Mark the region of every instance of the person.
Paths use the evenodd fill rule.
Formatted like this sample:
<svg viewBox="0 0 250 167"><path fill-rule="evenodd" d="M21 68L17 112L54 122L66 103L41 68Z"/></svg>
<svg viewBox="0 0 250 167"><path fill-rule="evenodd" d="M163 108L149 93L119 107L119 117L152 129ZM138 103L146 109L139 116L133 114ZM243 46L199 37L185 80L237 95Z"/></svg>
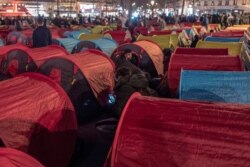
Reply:
<svg viewBox="0 0 250 167"><path fill-rule="evenodd" d="M19 15L15 21L14 20L15 30L18 31L22 31L23 30L23 26L21 25L23 25L21 19L21 18Z"/></svg>
<svg viewBox="0 0 250 167"><path fill-rule="evenodd" d="M33 43L33 47L37 48L41 47L45 47L45 46L53 44L52 43L52 36L50 30L45 26L44 25L44 21L42 17L39 17L37 20L37 26L36 30L34 30L32 37Z"/></svg>

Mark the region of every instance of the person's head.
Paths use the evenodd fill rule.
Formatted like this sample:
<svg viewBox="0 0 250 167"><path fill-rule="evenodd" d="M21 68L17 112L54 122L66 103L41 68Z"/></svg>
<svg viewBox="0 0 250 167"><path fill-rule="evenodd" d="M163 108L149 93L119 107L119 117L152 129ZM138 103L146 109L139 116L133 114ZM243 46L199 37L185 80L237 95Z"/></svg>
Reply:
<svg viewBox="0 0 250 167"><path fill-rule="evenodd" d="M44 21L42 17L38 17L37 22L37 23L38 26L42 26L44 23Z"/></svg>

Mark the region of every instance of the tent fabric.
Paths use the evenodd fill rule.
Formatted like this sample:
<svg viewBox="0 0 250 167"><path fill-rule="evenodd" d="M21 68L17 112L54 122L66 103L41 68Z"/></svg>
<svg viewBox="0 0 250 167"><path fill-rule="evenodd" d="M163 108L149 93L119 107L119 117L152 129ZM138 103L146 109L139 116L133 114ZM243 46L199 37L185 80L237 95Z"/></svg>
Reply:
<svg viewBox="0 0 250 167"><path fill-rule="evenodd" d="M67 37L77 39L79 39L80 35L83 34L89 34L92 32L90 30L86 29L81 29L83 30L73 31L69 32Z"/></svg>
<svg viewBox="0 0 250 167"><path fill-rule="evenodd" d="M162 49L174 47L174 48L177 47L178 43L178 34L173 34L171 35L165 35L151 36L147 36L139 35L137 39L137 41L143 40L147 40L157 43L161 48Z"/></svg>
<svg viewBox="0 0 250 167"><path fill-rule="evenodd" d="M0 46L4 46L5 44L4 45L4 41L1 37L0 40Z"/></svg>
<svg viewBox="0 0 250 167"><path fill-rule="evenodd" d="M218 102L235 103L239 103L244 104L242 103L250 104L250 99L247 92L250 88L249 82L250 80L250 72L240 72L208 71L188 71L184 70L181 72L180 91L180 99L187 100L205 101Z"/></svg>
<svg viewBox="0 0 250 167"><path fill-rule="evenodd" d="M6 43L8 44L6 45L14 44L18 43L26 45L28 43L28 39L25 35L20 32L14 31L13 31L9 33L7 37Z"/></svg>
<svg viewBox="0 0 250 167"><path fill-rule="evenodd" d="M113 40L114 40L119 44L123 44L125 42L125 38L126 34L125 31L121 31L123 30L119 31L108 31L104 33L106 34L110 34Z"/></svg>
<svg viewBox="0 0 250 167"><path fill-rule="evenodd" d="M65 56L67 55L67 53L63 48L56 46L50 45L50 46L38 48L20 49L13 49L6 53L2 60L2 62L0 72L3 74L13 77L19 74L26 72L33 72L37 70L44 61L52 57Z"/></svg>
<svg viewBox="0 0 250 167"><path fill-rule="evenodd" d="M20 150L27 153L35 158L47 167L60 166L67 166L74 150L77 134L77 126L75 114L73 106L70 100L61 87L47 77L34 73L26 73L21 76L8 80L0 82L0 93L1 102L0 109L0 138L2 139L4 146Z"/></svg>
<svg viewBox="0 0 250 167"><path fill-rule="evenodd" d="M243 37L244 33L240 32L233 32L219 31L221 32L212 33L211 36L214 37L222 37L227 38L225 37L230 38L239 38Z"/></svg>
<svg viewBox="0 0 250 167"><path fill-rule="evenodd" d="M6 54L12 50L18 48L24 50L28 49L29 48L24 45L20 44L13 44L11 45L7 45L3 47L0 47L0 65L2 62L3 58L5 55Z"/></svg>
<svg viewBox="0 0 250 167"><path fill-rule="evenodd" d="M57 44L65 48L68 52L68 53L72 53L74 49L80 41L76 39L72 38L57 38L59 39L54 39L53 42L53 44Z"/></svg>
<svg viewBox="0 0 250 167"><path fill-rule="evenodd" d="M82 34L79 36L79 40L94 40L103 38L103 34Z"/></svg>
<svg viewBox="0 0 250 167"><path fill-rule="evenodd" d="M164 57L163 53L158 45L152 42L148 41L138 41L131 44L124 44L119 46L114 52L111 57L111 58L115 63L118 58L128 49L132 51L132 53L136 54L139 61L138 67L144 71L148 72L151 76L152 77L157 77L160 75L164 75L163 68L164 70L164 66L163 61Z"/></svg>
<svg viewBox="0 0 250 167"><path fill-rule="evenodd" d="M169 35L175 32L177 33L181 33L182 31L182 29L171 29L173 30L169 30L157 31L153 31L149 33L150 36L157 35Z"/></svg>
<svg viewBox="0 0 250 167"><path fill-rule="evenodd" d="M208 36L210 37L206 37L204 41L217 42L240 42L241 38L230 38L216 37L212 37Z"/></svg>
<svg viewBox="0 0 250 167"><path fill-rule="evenodd" d="M42 164L32 157L30 156L29 155L17 150L9 148L0 148L0 157L1 167L19 167L23 166L28 167L45 167Z"/></svg>
<svg viewBox="0 0 250 167"><path fill-rule="evenodd" d="M250 144L250 112L249 105L237 105L221 103L202 103L165 99L137 96L132 97L124 110L118 125L112 149L111 167L147 167L151 166L158 167L175 167L179 166L192 167L199 167L203 166L210 167L220 166L221 167L236 166L247 167L250 160L249 148Z"/></svg>
<svg viewBox="0 0 250 167"><path fill-rule="evenodd" d="M170 60L168 72L168 83L170 90L173 95L175 95L179 86L180 77L181 71L181 69L188 70L196 70L217 71L243 71L243 66L240 58L238 57L223 56L205 55L193 55L173 54Z"/></svg>
<svg viewBox="0 0 250 167"><path fill-rule="evenodd" d="M49 77L61 85L61 86L67 93L71 99L76 111L78 119L82 121L86 121L90 117L95 116L101 107L106 104L106 99L108 94L113 90L114 86L114 73L115 67L112 61L106 56L102 53L98 51L93 50L89 50L84 52L78 53L71 56L59 57L49 59L40 66L39 72Z"/></svg>
<svg viewBox="0 0 250 167"><path fill-rule="evenodd" d="M242 47L242 43L232 42L222 43L224 42L211 42L203 41L199 41L196 46L196 48L228 48L229 54L231 56L239 56L241 52Z"/></svg>
<svg viewBox="0 0 250 167"><path fill-rule="evenodd" d="M228 49L216 49L216 48L214 49L210 48L212 49L208 48L176 48L176 51L175 49L174 54L186 54L201 55L228 55Z"/></svg>
<svg viewBox="0 0 250 167"><path fill-rule="evenodd" d="M116 49L118 45L114 40L107 38L102 38L100 39L84 41L81 41L76 45L72 51L72 53L78 53L88 49L96 49L101 51L107 55L107 56L111 56L111 55L115 49Z"/></svg>
<svg viewBox="0 0 250 167"><path fill-rule="evenodd" d="M111 30L111 28L107 26L95 26L95 27L91 29L91 32L94 34L100 34L106 30Z"/></svg>
<svg viewBox="0 0 250 167"><path fill-rule="evenodd" d="M148 35L148 29L144 27L135 27L133 33L134 34L136 34L138 32L143 35L146 36Z"/></svg>
<svg viewBox="0 0 250 167"><path fill-rule="evenodd" d="M170 35L165 35L151 36L147 36L139 35L137 39L137 41L144 40L148 40L156 43L162 48L160 49L170 48Z"/></svg>

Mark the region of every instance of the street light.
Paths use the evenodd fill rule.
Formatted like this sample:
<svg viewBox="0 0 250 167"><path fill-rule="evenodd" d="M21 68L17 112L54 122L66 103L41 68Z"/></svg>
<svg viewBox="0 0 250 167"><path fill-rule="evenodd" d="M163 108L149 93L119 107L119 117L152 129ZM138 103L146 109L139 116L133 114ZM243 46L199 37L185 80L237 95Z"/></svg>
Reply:
<svg viewBox="0 0 250 167"><path fill-rule="evenodd" d="M155 3L155 1L154 0L153 0L150 2L153 7Z"/></svg>

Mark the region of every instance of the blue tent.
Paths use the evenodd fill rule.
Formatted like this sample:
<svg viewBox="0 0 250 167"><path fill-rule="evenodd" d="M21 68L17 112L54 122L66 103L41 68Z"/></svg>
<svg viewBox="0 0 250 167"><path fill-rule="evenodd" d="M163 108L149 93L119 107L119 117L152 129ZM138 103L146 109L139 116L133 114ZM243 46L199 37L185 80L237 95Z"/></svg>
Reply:
<svg viewBox="0 0 250 167"><path fill-rule="evenodd" d="M226 72L222 71L218 72L212 71L190 71L182 70L181 74L180 89L180 99L185 100L191 100L204 101L215 102L238 103L250 103L250 98L249 94L250 86L250 72Z"/></svg>
<svg viewBox="0 0 250 167"><path fill-rule="evenodd" d="M73 52L75 53L79 52L83 50L90 49L97 49L105 53L106 55L111 56L111 55L113 52L118 46L117 42L111 39L107 38L103 38L99 39L93 40L88 40L82 41L78 44Z"/></svg>
<svg viewBox="0 0 250 167"><path fill-rule="evenodd" d="M70 53L72 53L77 44L81 41L78 40L73 38L57 38L59 39L54 39L53 42L53 44L57 44L63 47Z"/></svg>
<svg viewBox="0 0 250 167"><path fill-rule="evenodd" d="M214 42L240 42L241 38L231 38L217 37L213 37L209 36L205 38L205 41Z"/></svg>
<svg viewBox="0 0 250 167"><path fill-rule="evenodd" d="M0 46L4 46L4 42L2 38L0 38Z"/></svg>

